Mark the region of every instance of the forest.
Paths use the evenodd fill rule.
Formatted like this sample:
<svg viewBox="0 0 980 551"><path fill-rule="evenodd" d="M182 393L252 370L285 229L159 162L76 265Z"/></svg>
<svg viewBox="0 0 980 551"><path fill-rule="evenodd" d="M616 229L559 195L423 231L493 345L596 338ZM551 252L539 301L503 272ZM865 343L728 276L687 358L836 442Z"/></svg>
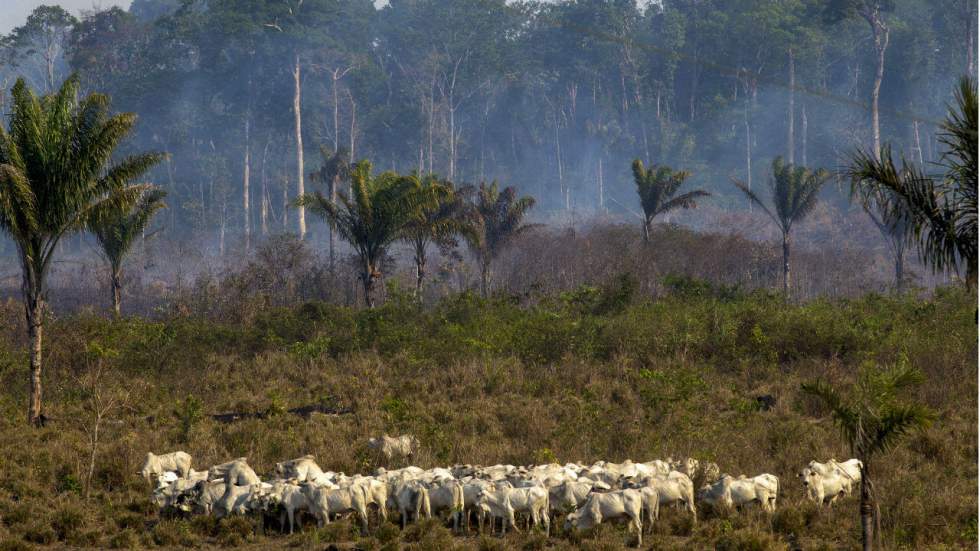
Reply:
<svg viewBox="0 0 980 551"><path fill-rule="evenodd" d="M133 0L130 5L77 11L42 4L0 38L0 441L0 550L44 548L575 549L961 549L977 545L977 4L964 0L387 0ZM514 530L505 535L469 528L471 488L479 520L500 518L494 496L543 491L550 527L504 498ZM317 462L323 479L284 477L283 460ZM375 442L404 433L410 465L376 449ZM596 484L568 509L556 505L556 491L574 484ZM427 504L408 525L402 501L413 491ZM328 494L368 502L331 511L317 500ZM626 523L604 522L599 511L618 498ZM294 534L284 495L297 500L302 525ZM673 483L692 492L676 508L667 504ZM196 471L158 467L187 455ZM231 463L251 473L241 485L228 475ZM533 478L536 471L571 473L568 480ZM462 500L439 514L443 490ZM632 464L660 475L624 474ZM206 496L220 482L214 509ZM487 474L507 467L506 482Z"/></svg>

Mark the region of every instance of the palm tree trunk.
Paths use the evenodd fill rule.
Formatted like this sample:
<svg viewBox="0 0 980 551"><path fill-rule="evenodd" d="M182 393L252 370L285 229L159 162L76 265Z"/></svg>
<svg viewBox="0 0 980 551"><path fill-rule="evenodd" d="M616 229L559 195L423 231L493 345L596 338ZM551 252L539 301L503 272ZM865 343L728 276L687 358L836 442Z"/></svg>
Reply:
<svg viewBox="0 0 980 551"><path fill-rule="evenodd" d="M863 466L860 487L861 493L860 510L862 534L862 547L863 551L871 551L873 548L874 534L874 527L873 516L874 506L870 488L869 473L868 463L865 461Z"/></svg>
<svg viewBox="0 0 980 551"><path fill-rule="evenodd" d="M644 220L643 225L643 230L644 244L648 244L650 240L650 220Z"/></svg>
<svg viewBox="0 0 980 551"><path fill-rule="evenodd" d="M119 269L113 267L111 275L111 288L113 304L113 309L115 317L118 318L121 316L121 291L122 287L121 282L121 274Z"/></svg>
<svg viewBox="0 0 980 551"><path fill-rule="evenodd" d="M791 276L790 269L790 238L788 232L783 234L783 242L782 246L783 252L783 290L784 298L789 299L790 293L790 280Z"/></svg>
<svg viewBox="0 0 980 551"><path fill-rule="evenodd" d="M415 295L418 301L421 303L423 299L423 287L426 263L425 249L424 245L420 247L416 247L415 261L416 265L416 284Z"/></svg>
<svg viewBox="0 0 980 551"><path fill-rule="evenodd" d="M375 304L374 293L376 274L377 273L371 262L365 260L364 269L361 275L364 293L365 305L369 308L374 308Z"/></svg>
<svg viewBox="0 0 980 551"><path fill-rule="evenodd" d="M900 251L896 252L895 259L896 290L898 294L904 294L904 251Z"/></svg>
<svg viewBox="0 0 980 551"><path fill-rule="evenodd" d="M23 285L26 318L30 343L30 383L29 424L40 427L43 423L42 410L42 384L41 380L42 362L42 338L44 302L40 283L28 274L32 271L25 267L25 273Z"/></svg>
<svg viewBox="0 0 980 551"><path fill-rule="evenodd" d="M489 259L483 258L485 259L481 259L481 290L484 298L489 298L491 283L491 268Z"/></svg>

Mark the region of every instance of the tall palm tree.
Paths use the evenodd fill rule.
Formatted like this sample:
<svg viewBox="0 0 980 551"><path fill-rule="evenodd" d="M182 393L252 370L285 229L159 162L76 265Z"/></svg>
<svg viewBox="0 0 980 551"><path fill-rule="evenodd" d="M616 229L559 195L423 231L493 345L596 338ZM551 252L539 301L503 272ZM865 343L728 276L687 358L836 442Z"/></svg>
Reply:
<svg viewBox="0 0 980 551"><path fill-rule="evenodd" d="M679 208L696 208L696 199L711 196L708 192L701 190L694 190L675 197L676 193L691 174L686 171L675 171L665 165L652 165L648 168L644 167L643 162L639 159L635 159L632 164L632 171L644 214L643 233L645 242L649 242L650 230L654 219L661 214L666 214Z"/></svg>
<svg viewBox="0 0 980 551"><path fill-rule="evenodd" d="M469 188L458 189L449 180L439 180L434 174L422 178L419 188L433 200L418 204L403 230L402 239L412 245L416 270L416 297L421 301L426 267L428 246L433 243L446 247L456 246L455 237L461 230L462 197L467 193Z"/></svg>
<svg viewBox="0 0 980 551"><path fill-rule="evenodd" d="M936 271L945 270L958 271L965 267L966 281L975 281L978 273L977 254L978 164L978 100L975 81L964 76L955 93L955 104L949 108L938 140L946 147L940 164L946 169L943 178L928 177L921 169L903 158L897 166L888 146L881 147L880 158L872 152L858 151L852 155L849 171L855 190L863 196L883 190L896 197L886 217L890 223L905 223L909 236L917 242L920 257Z"/></svg>
<svg viewBox="0 0 980 551"><path fill-rule="evenodd" d="M906 364L901 364L892 368L864 367L859 374L858 381L846 390L836 389L823 380L802 384L802 390L820 399L828 409L855 456L862 462L861 473L861 496L860 511L862 530L863 550L868 551L872 550L878 508L872 476L872 467L874 458L890 449L905 435L913 430L927 426L934 417L934 413L925 406L900 398L902 391L921 383L924 378L920 371Z"/></svg>
<svg viewBox="0 0 980 551"><path fill-rule="evenodd" d="M167 205L163 201L167 193L155 187L146 191L136 204L122 205L114 205L114 209L105 216L95 218L89 225L89 229L96 237L102 253L109 265L110 271L110 282L114 314L118 318L121 314L122 262L130 251L138 236L142 235L155 213Z"/></svg>
<svg viewBox="0 0 980 551"><path fill-rule="evenodd" d="M336 205L337 194L340 189L341 184L349 180L352 166L349 152L344 148L339 148L335 153L322 145L320 149L322 160L322 164L320 169L310 174L312 183L327 185L329 200ZM331 222L329 234L329 266L332 273L335 265L335 227Z"/></svg>
<svg viewBox="0 0 980 551"><path fill-rule="evenodd" d="M533 197L527 196L518 198L515 188L509 186L500 191L496 182L489 184L481 183L475 191L475 196L467 206L462 235L481 267L481 291L484 298L489 296L492 280L492 263L501 252L518 236L538 225L524 223L524 218L536 202Z"/></svg>
<svg viewBox="0 0 980 551"><path fill-rule="evenodd" d="M0 126L0 227L16 243L22 271L22 292L30 341L30 386L29 423L42 425L42 334L46 295L46 279L60 239L64 236L81 230L107 213L136 201L146 186L129 184L162 159L160 154L144 154L125 157L112 164L111 158L120 141L131 132L137 117L129 113L109 115L109 97L94 93L79 101L79 79L74 76L65 81L56 93L38 98L20 78L12 89L12 112L8 130Z"/></svg>
<svg viewBox="0 0 980 551"><path fill-rule="evenodd" d="M760 207L778 227L782 235L783 267L783 293L788 299L791 279L790 258L790 240L793 227L811 213L816 205L819 191L831 175L824 169L814 170L784 162L781 156L772 161L772 173L769 180L771 206L767 204L742 181L733 180L734 185L746 195L750 201Z"/></svg>
<svg viewBox="0 0 980 551"><path fill-rule="evenodd" d="M294 202L295 206L308 208L312 214L319 216L335 226L339 234L356 249L361 267L360 277L363 286L365 302L370 309L375 305L374 289L376 285L382 278L380 264L391 244L401 236L415 209L424 200L418 179L399 175L393 172L387 172L372 177L372 164L365 160L356 164L351 171L352 197L340 191L336 204L319 192L303 195Z"/></svg>

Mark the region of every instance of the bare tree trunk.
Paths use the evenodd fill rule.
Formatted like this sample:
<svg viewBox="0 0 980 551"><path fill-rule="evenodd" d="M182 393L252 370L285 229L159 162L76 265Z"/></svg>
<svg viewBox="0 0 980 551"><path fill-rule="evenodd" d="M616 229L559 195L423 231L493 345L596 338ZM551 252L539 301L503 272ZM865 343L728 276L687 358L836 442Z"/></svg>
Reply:
<svg viewBox="0 0 980 551"><path fill-rule="evenodd" d="M795 163L795 137L794 133L795 113L795 62L793 50L789 49L788 53L789 73L789 93L788 116L788 161L791 165Z"/></svg>
<svg viewBox="0 0 980 551"><path fill-rule="evenodd" d="M301 68L299 55L298 52L295 56L293 72L294 84L294 93L293 104L296 150L297 174L297 191L299 197L305 195L304 169L303 142L302 137L301 102ZM301 206L297 208L298 214L298 221L299 239L304 239L306 232L305 208Z"/></svg>
<svg viewBox="0 0 980 551"><path fill-rule="evenodd" d="M783 241L782 245L783 253L783 291L784 297L788 300L790 296L790 279L791 275L790 270L790 238L788 233L783 233Z"/></svg>
<svg viewBox="0 0 980 551"><path fill-rule="evenodd" d="M86 478L84 496L86 500L90 497L91 484L94 474L99 438L100 427L102 420L102 411L96 412L96 418L90 440L91 449L90 453L88 470Z"/></svg>
<svg viewBox="0 0 980 551"><path fill-rule="evenodd" d="M651 220L645 218L642 225L644 242L647 245L650 241L650 224Z"/></svg>
<svg viewBox="0 0 980 551"><path fill-rule="evenodd" d="M121 317L121 292L122 288L121 277L121 269L113 267L111 270L110 280L114 314L116 318Z"/></svg>
<svg viewBox="0 0 980 551"><path fill-rule="evenodd" d="M806 167L808 163L807 158L807 145L808 123L806 108L806 104L805 101L801 107L801 150L802 164Z"/></svg>
<svg viewBox="0 0 980 551"><path fill-rule="evenodd" d="M356 128L356 103L351 92L348 89L348 97L350 105L351 119L350 133L349 134L350 145L349 149L351 162L354 162L355 158ZM350 194L350 190L348 190L348 194Z"/></svg>
<svg viewBox="0 0 980 551"><path fill-rule="evenodd" d="M245 249L247 252L250 248L251 231L250 202L250 184L251 168L250 145L250 115L246 113L245 130L245 148L244 163L243 188L244 235Z"/></svg>
<svg viewBox="0 0 980 551"><path fill-rule="evenodd" d="M746 148L746 183L747 187L751 192L752 186L752 179L753 175L752 170L752 151L751 130L749 118L749 102L747 97L744 113L744 121ZM753 212L753 205L751 199L748 203L749 212Z"/></svg>
<svg viewBox="0 0 980 551"><path fill-rule="evenodd" d="M872 91L872 135L875 158L880 161L880 151L881 145L879 111L879 104L880 90L884 72L885 54L889 40L889 30L881 18L881 14L876 10L865 14L867 20L872 28L877 64Z"/></svg>
<svg viewBox="0 0 980 551"><path fill-rule="evenodd" d="M268 150L271 140L269 138L264 149L262 161L261 176L261 200L260 213L261 229L263 236L268 235L268 217L269 197L267 187L266 165L267 161Z"/></svg>
<svg viewBox="0 0 980 551"><path fill-rule="evenodd" d="M600 212L605 212L604 199L604 192L603 169L603 161L601 153L598 160L598 180L599 202L599 208Z"/></svg>
<svg viewBox="0 0 980 551"><path fill-rule="evenodd" d="M333 149L336 154L339 148L339 97L338 92L339 68L334 68L331 73L332 79L333 120L333 127L334 131L333 140Z"/></svg>
<svg viewBox="0 0 980 551"><path fill-rule="evenodd" d="M967 64L967 75L972 78L976 76L976 48L977 50L976 39L977 33L976 29L977 13L976 15L977 5L975 2L969 2L968 16L967 21L968 33Z"/></svg>
<svg viewBox="0 0 980 551"><path fill-rule="evenodd" d="M913 121L913 129L915 149L917 153L918 161L921 166L923 163L923 156L918 125L918 121Z"/></svg>

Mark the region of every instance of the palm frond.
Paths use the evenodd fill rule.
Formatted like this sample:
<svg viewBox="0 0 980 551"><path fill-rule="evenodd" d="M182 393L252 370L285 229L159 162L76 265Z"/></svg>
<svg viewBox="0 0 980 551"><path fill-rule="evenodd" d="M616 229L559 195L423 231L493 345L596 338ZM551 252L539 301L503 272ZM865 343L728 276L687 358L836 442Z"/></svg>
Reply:
<svg viewBox="0 0 980 551"><path fill-rule="evenodd" d="M778 225L780 221L756 193L750 189L746 183L733 178L732 181L733 185L741 191L750 201L761 209L772 221Z"/></svg>

